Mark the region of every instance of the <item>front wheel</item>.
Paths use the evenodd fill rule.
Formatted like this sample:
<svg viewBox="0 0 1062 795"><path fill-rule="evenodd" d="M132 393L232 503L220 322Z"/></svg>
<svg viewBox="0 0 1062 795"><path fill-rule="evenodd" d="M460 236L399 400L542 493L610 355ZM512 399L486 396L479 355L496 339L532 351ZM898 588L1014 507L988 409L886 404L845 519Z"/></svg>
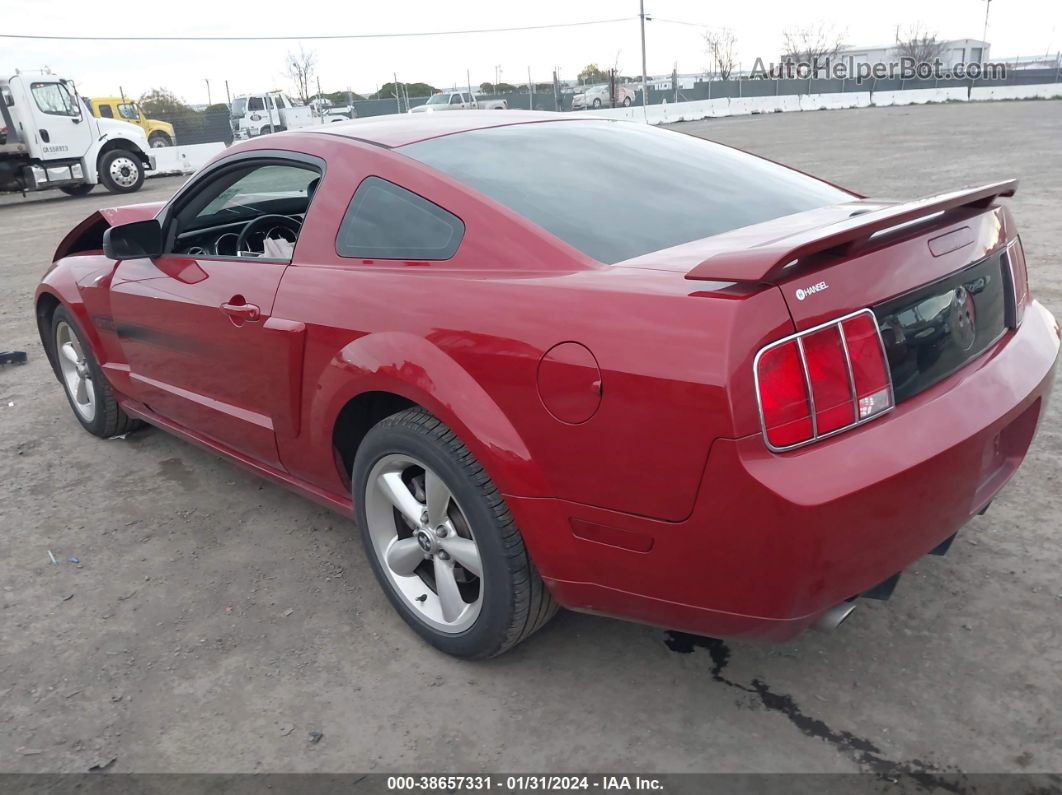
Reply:
<svg viewBox="0 0 1062 795"><path fill-rule="evenodd" d="M127 415L120 407L90 347L76 322L65 307L58 307L53 315L51 330L51 353L71 407L76 418L85 429L96 436L107 438L133 430L139 423Z"/></svg>
<svg viewBox="0 0 1062 795"><path fill-rule="evenodd" d="M632 103L632 99L629 97L625 97L623 100L623 106L626 107L630 107Z"/></svg>
<svg viewBox="0 0 1062 795"><path fill-rule="evenodd" d="M359 528L369 561L390 602L410 627L437 649L458 657L480 659L500 655L543 626L558 610L532 562L501 494L465 446L445 424L421 408L411 408L380 421L366 436L355 455L352 484Z"/></svg>
<svg viewBox="0 0 1062 795"><path fill-rule="evenodd" d="M114 149L105 153L100 159L99 176L100 182L112 193L131 193L140 189L145 179L145 171L138 155L123 149Z"/></svg>
<svg viewBox="0 0 1062 795"><path fill-rule="evenodd" d="M602 102L600 98L595 98L593 101L592 106L596 109L601 108L602 104Z"/></svg>

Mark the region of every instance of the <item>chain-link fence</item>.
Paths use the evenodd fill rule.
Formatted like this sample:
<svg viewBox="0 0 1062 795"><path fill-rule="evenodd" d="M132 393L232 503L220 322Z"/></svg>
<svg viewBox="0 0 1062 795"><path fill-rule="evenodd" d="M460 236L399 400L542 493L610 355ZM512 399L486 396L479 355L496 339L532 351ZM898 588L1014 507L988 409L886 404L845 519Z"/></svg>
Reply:
<svg viewBox="0 0 1062 795"><path fill-rule="evenodd" d="M860 82L853 79L755 79L700 80L684 86L649 87L649 104L655 104L703 100L866 92L890 92L925 89L994 87L1046 84L1062 82L1062 70L1056 69L1009 70L1005 77L990 79L868 79ZM203 110L145 111L145 117L172 125L177 144L184 145L217 142L228 144L233 142L235 125L228 104L215 104ZM486 102L504 100L510 110L572 111L574 96L587 88L543 91L541 85L534 91L519 91L478 95L479 100ZM346 108L337 108L329 115L312 114L310 124L325 124L348 117L368 117L401 113L428 102L429 96L353 100L353 113ZM641 106L643 98L639 83L620 83L611 95L629 97L632 105ZM609 99L610 93L605 90L602 105L583 103L590 110L621 103Z"/></svg>

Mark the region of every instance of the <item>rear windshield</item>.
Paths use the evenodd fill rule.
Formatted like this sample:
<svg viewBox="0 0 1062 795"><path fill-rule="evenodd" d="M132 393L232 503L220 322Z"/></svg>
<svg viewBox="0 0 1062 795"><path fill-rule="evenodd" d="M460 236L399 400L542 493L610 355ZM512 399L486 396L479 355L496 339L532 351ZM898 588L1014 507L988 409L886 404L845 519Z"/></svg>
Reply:
<svg viewBox="0 0 1062 795"><path fill-rule="evenodd" d="M470 131L406 145L398 151L450 175L513 210L589 256L608 264L789 214L850 200L851 194L769 161L692 136L637 123L588 120L525 124Z"/></svg>

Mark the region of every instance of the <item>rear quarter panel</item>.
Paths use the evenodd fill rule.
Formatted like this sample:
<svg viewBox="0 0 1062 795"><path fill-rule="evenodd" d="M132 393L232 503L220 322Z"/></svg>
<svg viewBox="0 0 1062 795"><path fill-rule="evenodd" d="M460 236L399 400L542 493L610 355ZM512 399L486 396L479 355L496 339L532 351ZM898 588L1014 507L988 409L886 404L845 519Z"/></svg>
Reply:
<svg viewBox="0 0 1062 795"><path fill-rule="evenodd" d="M332 156L295 254L297 264L284 273L273 316L307 323L303 401L304 435L280 441L282 460L295 474L331 488L347 490L328 445L335 415L349 397L375 389L399 393L433 410L460 434L505 494L548 496L674 521L690 514L713 439L755 432L755 402L751 395L751 358L760 345L791 330L789 316L776 289L731 300L710 295L673 273L601 266L578 256L538 229L403 156L367 147L356 158ZM334 252L337 225L359 182L373 174L405 186L461 217L467 227L463 245L451 261L431 263L342 259ZM556 344L576 340L591 350L601 371L601 405L589 420L575 424L560 422L547 411L538 393L537 374L542 355Z"/></svg>

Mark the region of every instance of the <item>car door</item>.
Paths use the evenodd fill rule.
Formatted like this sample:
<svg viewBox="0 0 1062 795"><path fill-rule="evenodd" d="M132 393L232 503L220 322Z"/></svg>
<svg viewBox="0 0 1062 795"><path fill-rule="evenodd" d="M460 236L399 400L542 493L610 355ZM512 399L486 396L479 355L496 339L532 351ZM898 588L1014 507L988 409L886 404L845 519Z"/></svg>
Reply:
<svg viewBox="0 0 1062 795"><path fill-rule="evenodd" d="M272 317L274 298L298 238L288 244L288 255L272 246L269 258L256 252L267 247L254 233L238 253L235 239L249 221L272 214L304 218L322 169L316 159L297 155L256 156L248 152L217 163L188 186L161 216L166 253L158 257L126 260L118 264L111 285L111 310L128 368L132 397L163 417L245 456L279 468L276 441L277 424L284 421L293 383L298 384L301 353L292 347L292 324Z"/></svg>
<svg viewBox="0 0 1062 795"><path fill-rule="evenodd" d="M41 143L42 151L48 158L81 158L92 145L92 131L84 119L81 107L67 84L57 79L41 79L30 82L29 87L33 103L33 112L37 136Z"/></svg>

